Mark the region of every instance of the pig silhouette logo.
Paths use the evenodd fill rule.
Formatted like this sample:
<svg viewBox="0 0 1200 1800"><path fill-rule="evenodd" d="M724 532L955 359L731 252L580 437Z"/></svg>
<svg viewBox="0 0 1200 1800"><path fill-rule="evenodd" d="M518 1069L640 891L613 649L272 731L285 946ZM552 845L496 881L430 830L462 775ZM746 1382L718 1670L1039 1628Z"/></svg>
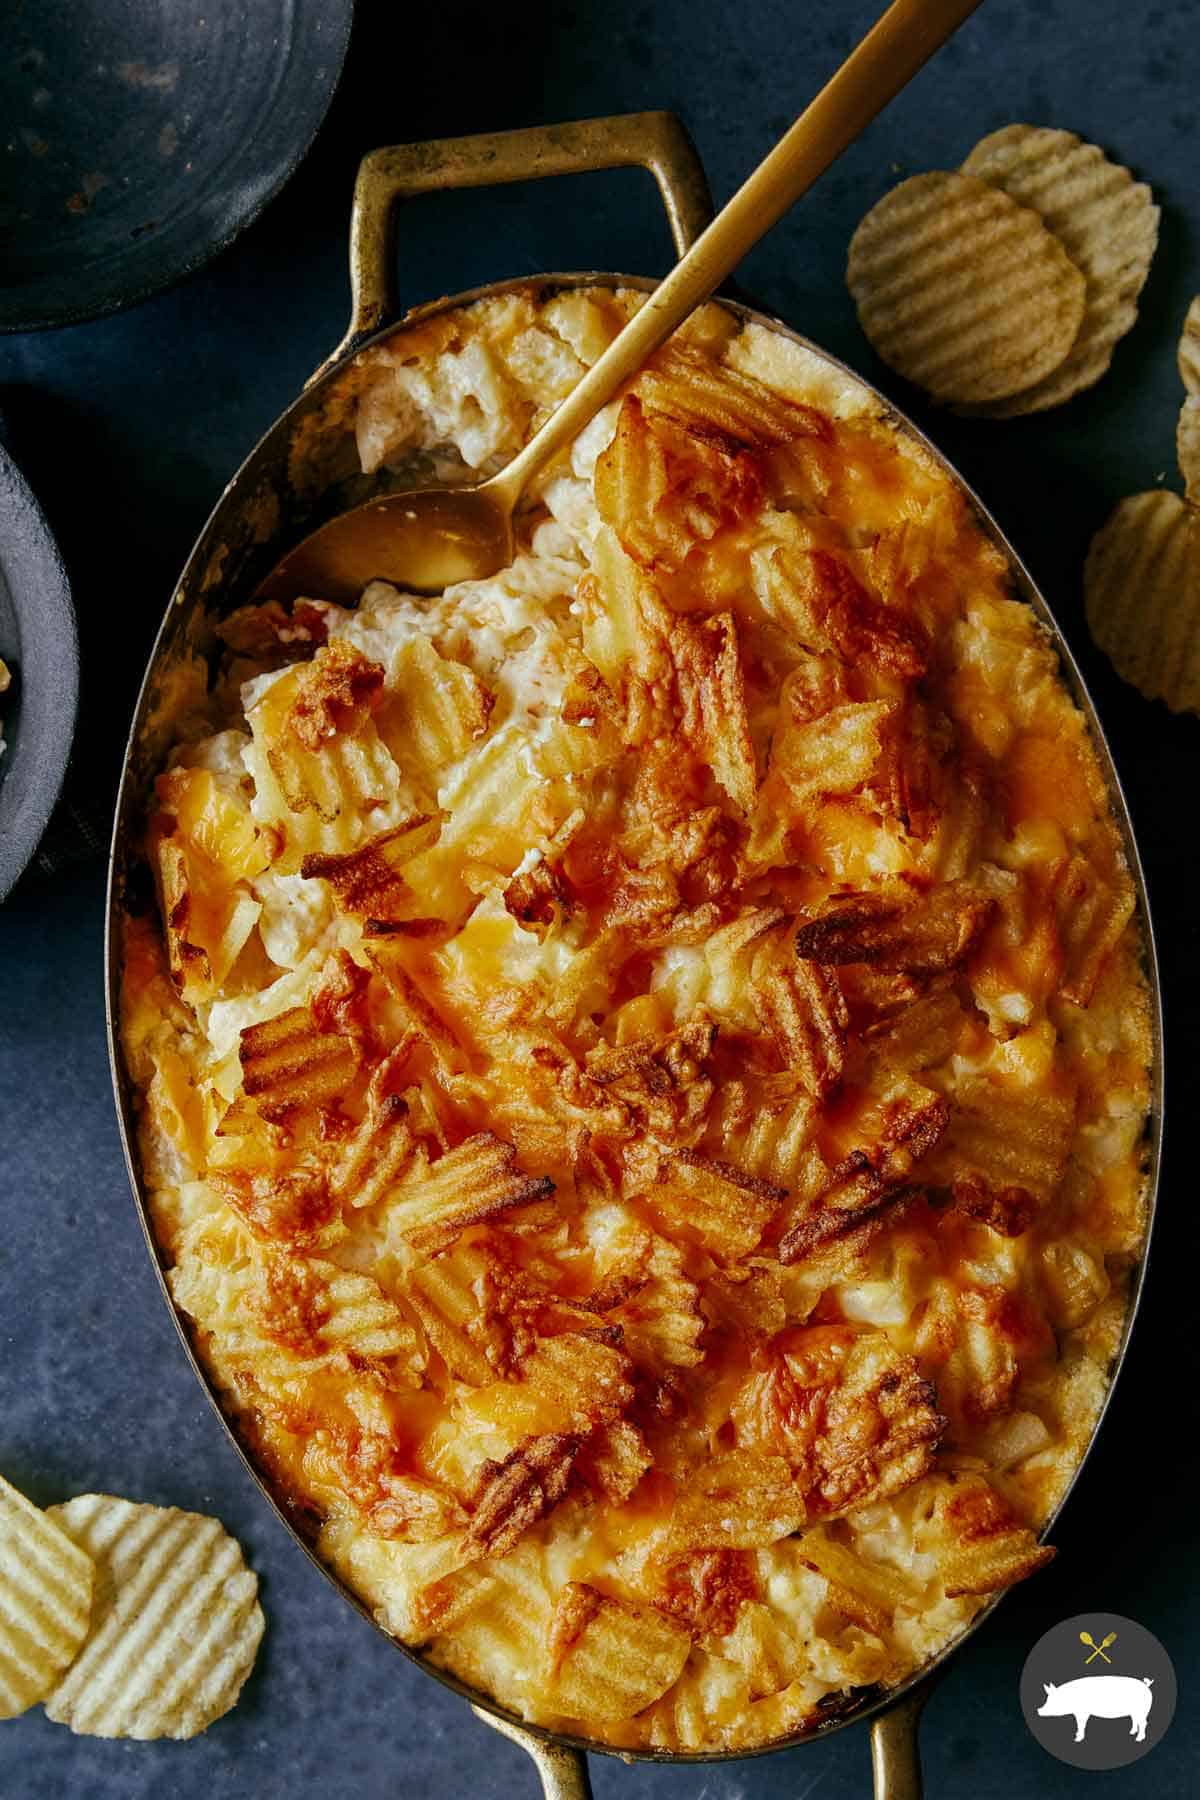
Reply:
<svg viewBox="0 0 1200 1800"><path fill-rule="evenodd" d="M1171 1660L1163 1644L1143 1626L1119 1615L1097 1613L1068 1620L1048 1631L1030 1651L1021 1678L1020 1700L1025 1721L1041 1748L1061 1761L1083 1770L1105 1771L1123 1767L1149 1754L1170 1726L1176 1703L1176 1680Z"/></svg>
<svg viewBox="0 0 1200 1800"><path fill-rule="evenodd" d="M1038 1717L1073 1717L1076 1725L1075 1743L1084 1742L1088 1721L1093 1717L1108 1719L1129 1718L1132 1735L1140 1742L1145 1742L1147 1721L1153 1703L1152 1678L1113 1676L1085 1676L1057 1686L1044 1682L1045 1702L1038 1710Z"/></svg>

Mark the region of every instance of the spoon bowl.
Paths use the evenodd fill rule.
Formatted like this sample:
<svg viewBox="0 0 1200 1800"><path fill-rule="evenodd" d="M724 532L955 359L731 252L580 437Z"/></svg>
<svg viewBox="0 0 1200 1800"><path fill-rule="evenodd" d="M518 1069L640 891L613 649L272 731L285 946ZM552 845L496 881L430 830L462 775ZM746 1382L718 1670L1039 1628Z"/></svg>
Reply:
<svg viewBox="0 0 1200 1800"><path fill-rule="evenodd" d="M396 492L370 501L332 519L310 534L283 557L257 591L257 599L288 602L303 597L327 599L342 604L354 604L370 581L381 578L411 594L437 594L455 582L486 577L511 564L514 555L513 514L504 492L487 483L457 488L430 487Z"/></svg>

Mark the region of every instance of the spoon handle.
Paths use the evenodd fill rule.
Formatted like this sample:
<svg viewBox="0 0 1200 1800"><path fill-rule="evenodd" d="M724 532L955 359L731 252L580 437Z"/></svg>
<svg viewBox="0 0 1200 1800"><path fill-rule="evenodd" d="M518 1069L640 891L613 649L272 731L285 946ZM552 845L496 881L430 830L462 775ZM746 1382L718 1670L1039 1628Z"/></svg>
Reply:
<svg viewBox="0 0 1200 1800"><path fill-rule="evenodd" d="M786 212L976 8L981 0L895 0L813 101L525 447L488 485L497 498L514 505L530 479L556 452L568 444L689 315L714 292L747 252Z"/></svg>

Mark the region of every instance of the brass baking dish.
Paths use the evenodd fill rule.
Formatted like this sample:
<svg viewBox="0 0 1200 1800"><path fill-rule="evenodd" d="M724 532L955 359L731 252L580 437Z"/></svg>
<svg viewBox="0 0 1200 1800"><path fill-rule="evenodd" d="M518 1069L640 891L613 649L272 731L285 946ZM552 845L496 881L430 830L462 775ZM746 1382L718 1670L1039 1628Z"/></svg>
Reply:
<svg viewBox="0 0 1200 1800"><path fill-rule="evenodd" d="M117 1037L121 916L148 903L149 883L138 853L144 804L194 672L212 647L211 613L244 603L280 556L326 516L372 495L381 478L358 475L337 394L356 353L367 344L477 299L532 288L544 293L587 284L653 287L646 279L597 273L556 274L498 283L420 306L398 319L392 274L393 228L397 202L413 194L623 166L642 166L656 177L678 252L683 253L712 216L707 183L692 142L673 115L658 112L382 149L366 156L359 170L351 223L352 319L345 338L299 396L264 437L223 492L189 556L156 639L133 720L117 807L110 863L106 944L108 1038L120 1127L134 1195L167 1304L171 1305L153 1235L137 1148L132 1091ZM983 528L1009 561L1017 588L1054 636L1064 674L1090 726L1137 888L1153 1017L1152 1111L1146 1139L1148 1217L1152 1220L1160 1157L1163 1089L1161 995L1145 886L1126 805L1094 708L1048 607L998 527L954 471L912 424L892 409L894 423L920 440L972 499ZM865 1695L815 1729L759 1749L704 1755L639 1752L639 1760L703 1762L760 1754L810 1741L855 1722L871 1723L875 1800L920 1800L917 1720L937 1670L992 1610L993 1600L956 1644L894 1691ZM398 1643L398 1650L471 1702L478 1716L522 1746L538 1767L547 1800L585 1800L590 1793L585 1751L618 1755L611 1748L532 1727ZM310 1559L366 1618L368 1609L315 1557L229 1424L176 1312L176 1324L192 1367L262 1491ZM836 367L843 366L782 324L740 305L730 305L738 316L791 338ZM1116 1382L1144 1277L1144 1251L1112 1380Z"/></svg>

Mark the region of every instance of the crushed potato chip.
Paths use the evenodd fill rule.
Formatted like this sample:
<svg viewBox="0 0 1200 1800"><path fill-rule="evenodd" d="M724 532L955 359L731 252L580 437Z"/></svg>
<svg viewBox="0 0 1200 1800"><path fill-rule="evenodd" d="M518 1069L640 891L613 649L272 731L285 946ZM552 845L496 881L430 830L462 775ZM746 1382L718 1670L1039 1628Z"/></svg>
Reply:
<svg viewBox="0 0 1200 1800"><path fill-rule="evenodd" d="M736 1259L757 1247L769 1220L786 1197L786 1190L773 1183L692 1151L682 1151L667 1161L657 1185L649 1195L652 1204L681 1232L702 1242L715 1256Z"/></svg>
<svg viewBox="0 0 1200 1800"><path fill-rule="evenodd" d="M431 1255L447 1247L470 1225L485 1222L551 1194L554 1184L549 1177L528 1176L518 1167L515 1149L491 1133L486 1131L471 1138L431 1163L423 1151L393 1195L397 1227L415 1248Z"/></svg>
<svg viewBox="0 0 1200 1800"><path fill-rule="evenodd" d="M934 1503L928 1522L916 1540L938 1556L938 1575L947 1597L993 1593L1017 1582L1054 1559L1054 1548L1040 1545L1034 1533L1021 1523L1010 1507L982 1476L937 1475L927 1478Z"/></svg>
<svg viewBox="0 0 1200 1800"><path fill-rule="evenodd" d="M0 1476L0 1719L15 1717L48 1695L85 1640L93 1604L94 1566L90 1557L50 1518Z"/></svg>
<svg viewBox="0 0 1200 1800"><path fill-rule="evenodd" d="M969 405L999 400L1028 389L1066 359L1084 318L1086 279L1036 213L971 175L937 172L910 178L888 193L863 219L851 240L847 276L864 331L884 362L943 402Z"/></svg>
<svg viewBox="0 0 1200 1800"><path fill-rule="evenodd" d="M1135 182L1129 170L1110 161L1099 148L1066 131L1013 124L991 134L976 145L962 165L963 173L986 181L1023 206L1034 209L1087 279L1086 303L1082 323L1066 358L1040 381L986 408L992 417L1018 416L1061 404L1100 379L1109 366L1115 346L1135 322L1138 301L1158 241L1159 213L1148 186Z"/></svg>
<svg viewBox="0 0 1200 1800"><path fill-rule="evenodd" d="M104 1737L185 1739L198 1735L234 1705L253 1664L264 1629L255 1576L244 1565L240 1549L215 1519L179 1510L139 1504L105 1495L83 1495L50 1510L50 1518L97 1566L97 1587L88 1642L45 1704L47 1716L81 1734Z"/></svg>
<svg viewBox="0 0 1200 1800"><path fill-rule="evenodd" d="M651 1608L631 1604L602 1594L583 1583L568 1583L558 1600L550 1637L557 1666L550 1692L563 1713L580 1718L620 1719L630 1717L655 1701L678 1678L692 1646L689 1634Z"/></svg>
<svg viewBox="0 0 1200 1800"><path fill-rule="evenodd" d="M700 1548L753 1549L769 1545L801 1529L807 1521L807 1510L801 1490L783 1456L763 1454L753 1449L739 1449L712 1458L695 1471L676 1501L668 1526L667 1547L673 1553Z"/></svg>
<svg viewBox="0 0 1200 1800"><path fill-rule="evenodd" d="M1089 628L1098 646L1107 654L1119 674L1149 699L1162 699L1172 711L1200 711L1200 553L1191 509L1175 494L1160 490L1123 499L1090 544L1084 568L1085 605Z"/></svg>

